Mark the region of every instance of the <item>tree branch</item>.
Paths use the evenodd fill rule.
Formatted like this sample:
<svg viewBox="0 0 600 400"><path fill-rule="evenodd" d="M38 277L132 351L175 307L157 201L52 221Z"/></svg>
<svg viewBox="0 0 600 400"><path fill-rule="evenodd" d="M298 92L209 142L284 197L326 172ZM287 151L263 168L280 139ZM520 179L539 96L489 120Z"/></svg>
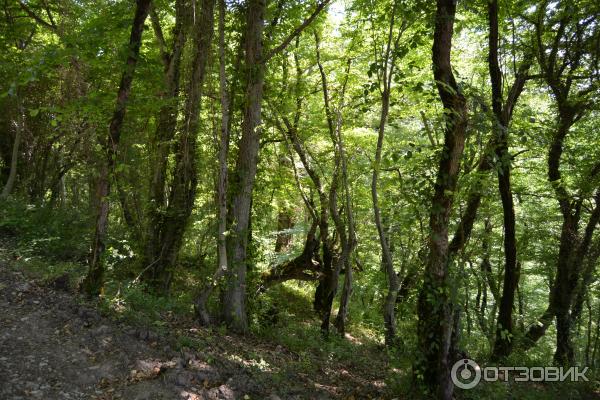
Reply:
<svg viewBox="0 0 600 400"><path fill-rule="evenodd" d="M160 21L158 14L154 5L152 5L150 12L150 17L155 36L158 42L162 61L166 70L169 66L170 60L171 57L167 48L167 46L161 26Z"/></svg>
<svg viewBox="0 0 600 400"><path fill-rule="evenodd" d="M268 62L272 57L276 55L282 51L298 36L302 33L304 29L308 27L324 8L329 4L331 0L324 0L320 3L319 3L311 15L306 19L297 27L294 30L283 42L268 52L265 56L262 61L264 63Z"/></svg>
<svg viewBox="0 0 600 400"><path fill-rule="evenodd" d="M57 29L57 27L55 24L47 22L40 17L24 3L20 0L18 0L19 4L22 10L26 12L28 16L29 16L41 25L49 29L55 33L56 33Z"/></svg>

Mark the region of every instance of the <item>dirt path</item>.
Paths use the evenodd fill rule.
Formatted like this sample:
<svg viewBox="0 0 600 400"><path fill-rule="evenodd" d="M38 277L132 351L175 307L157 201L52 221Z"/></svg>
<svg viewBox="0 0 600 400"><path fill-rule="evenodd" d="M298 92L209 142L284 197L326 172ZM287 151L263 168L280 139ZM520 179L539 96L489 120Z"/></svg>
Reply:
<svg viewBox="0 0 600 400"><path fill-rule="evenodd" d="M196 355L172 350L163 339L150 332L121 326L102 316L91 307L79 304L71 294L38 285L0 263L0 400L31 399L124 399L128 400L159 399L195 399L278 398L267 389L253 385L244 373L235 369L225 371L201 361Z"/></svg>

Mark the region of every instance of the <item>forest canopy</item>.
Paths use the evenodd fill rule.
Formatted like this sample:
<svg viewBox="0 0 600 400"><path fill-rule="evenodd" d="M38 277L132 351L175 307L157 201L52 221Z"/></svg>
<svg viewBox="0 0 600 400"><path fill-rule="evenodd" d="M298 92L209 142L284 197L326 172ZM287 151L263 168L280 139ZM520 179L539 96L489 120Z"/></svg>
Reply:
<svg viewBox="0 0 600 400"><path fill-rule="evenodd" d="M5 0L0 15L0 237L10 237L21 256L51 280L66 276L74 290L113 309L138 297L160 309L166 302L203 327L223 327L227 332L264 338L314 330L316 343L356 338L376 344L373 351L386 359L387 396L415 393L445 400L470 394L454 387L450 369L459 359L475 359L482 365L598 366L600 362L600 232L600 113L600 3L593 0L436 0L272 0ZM597 391L597 376L590 385L574 387L578 397ZM478 396L497 394L509 389L496 387Z"/></svg>

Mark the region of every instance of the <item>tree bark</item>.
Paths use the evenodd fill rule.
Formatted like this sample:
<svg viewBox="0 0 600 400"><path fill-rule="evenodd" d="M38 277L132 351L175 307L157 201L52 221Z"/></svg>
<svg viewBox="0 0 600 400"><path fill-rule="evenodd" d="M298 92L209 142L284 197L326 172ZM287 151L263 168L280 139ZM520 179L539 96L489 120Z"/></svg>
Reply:
<svg viewBox="0 0 600 400"><path fill-rule="evenodd" d="M231 236L228 242L228 254L230 266L227 275L228 279L223 298L223 317L226 323L232 330L242 333L248 332L248 324L245 304L246 296L247 249L251 209L252 195L257 167L260 136L261 111L264 81L265 65L262 61L263 53L263 44L264 16L266 8L265 0L249 0L247 14L245 41L245 58L246 88L242 132L235 169L230 187L233 192L231 206Z"/></svg>
<svg viewBox="0 0 600 400"><path fill-rule="evenodd" d="M217 189L218 227L217 247L218 261L218 266L210 281L205 284L196 300L196 311L200 321L204 325L210 325L210 315L207 309L206 304L216 286L228 269L227 240L227 208L228 166L229 141L230 139L229 128L230 102L226 79L225 30L225 16L226 8L224 0L219 0L219 20L218 24L219 36L219 88L221 108L221 123L218 150L219 165Z"/></svg>
<svg viewBox="0 0 600 400"><path fill-rule="evenodd" d="M197 183L197 165L196 158L197 138L199 127L199 118L203 84L206 73L206 67L214 30L214 12L215 0L200 0L200 15L196 17L194 29L194 53L192 63L192 72L186 91L186 97L184 109L184 117L175 151L175 164L168 204L159 228L160 236L158 258L154 259L143 275L143 279L156 291L161 294L166 294L169 289L173 271L182 242L186 227L194 205Z"/></svg>
<svg viewBox="0 0 600 400"><path fill-rule="evenodd" d="M157 38L161 47L164 72L165 90L162 97L165 103L159 111L157 126L151 144L152 153L151 178L147 209L147 224L144 241L145 254L141 264L144 268L158 260L161 256L161 230L166 209L166 200L167 168L171 144L176 131L179 108L180 78L181 61L186 40L185 16L183 1L179 0L176 3L176 19L174 28L173 43L171 51L167 53L159 20L155 10L151 12L152 24Z"/></svg>
<svg viewBox="0 0 600 400"><path fill-rule="evenodd" d="M467 122L467 110L466 101L454 77L450 60L456 5L454 0L437 0L437 6L432 54L434 76L440 98L444 106L445 122L444 147L440 158L431 206L430 221L429 255L425 269L423 286L419 295L417 310L419 318L417 328L422 359L415 369L421 373L425 384L432 394L441 399L448 400L452 399L453 385L449 375L453 356L451 352L451 341L453 330L454 308L451 302L448 275L450 261L448 251L448 226L459 169L465 141Z"/></svg>
<svg viewBox="0 0 600 400"><path fill-rule="evenodd" d="M556 195L563 217L556 270L553 286L550 292L548 307L541 318L531 326L525 336L522 346L525 350L532 348L541 337L543 337L553 318L556 318L557 332L557 345L554 358L559 365L572 365L574 361L574 354L571 339L571 331L573 319L573 307L581 290L585 290L585 271L582 275L582 268L590 247L593 235L600 218L600 190L596 190L595 199L596 204L590 215L583 235L579 234L582 200L570 201L570 197L565 187L561 184L560 161L563 149L563 142L569 130L573 123L573 119L568 111L562 110L559 114L559 127L556 132L548 155L548 177L555 190Z"/></svg>
<svg viewBox="0 0 600 400"><path fill-rule="evenodd" d="M556 317L557 334L554 361L560 365L571 365L575 362L571 336L573 303L576 299L582 280L582 266L588 252L592 238L600 217L600 190L596 189L594 210L591 212L583 236L579 232L583 201L591 193L584 189L575 195L571 194L561 176L560 165L565 140L572 126L588 112L592 103L588 96L592 88L581 88L574 84L573 76L581 67L584 59L589 58L586 62L597 63L597 54L588 50L587 25L594 20L584 23L576 19L576 14L562 10L556 13L557 20L548 16L548 3L538 9L534 23L538 63L544 79L552 92L557 108L557 127L548 151L548 180L554 190L563 219L556 271L547 309L539 323L531 327L526 335L525 348L531 348L539 338L543 336L553 317ZM594 178L600 171L595 166L590 173L590 178ZM551 37L550 44L544 44L544 38ZM561 54L565 45L569 48L568 52Z"/></svg>
<svg viewBox="0 0 600 400"><path fill-rule="evenodd" d="M6 199L12 193L17 175L19 151L23 128L24 128L24 117L21 102L17 97L17 112L18 118L14 120L15 134L12 149L10 164L10 168L7 180L0 195L0 200Z"/></svg>
<svg viewBox="0 0 600 400"><path fill-rule="evenodd" d="M95 231L89 259L89 269L82 286L84 291L90 296L95 296L101 293L104 279L104 264L102 258L104 250L108 226L109 211L110 177L114 170L126 108L138 59L144 25L150 6L151 0L137 0L129 43L129 53L121 80L117 96L116 106L110 123L108 135L102 144L103 150L107 158L100 168L100 175L97 182L96 193L97 202Z"/></svg>
<svg viewBox="0 0 600 400"><path fill-rule="evenodd" d="M324 320L326 314L329 297L327 287L333 287L335 282L332 279L334 270L333 265L333 243L331 243L329 232L329 199L322 184L320 177L310 164L305 150L297 134L297 130L296 122L299 117L300 98L298 98L296 116L295 120L293 125L287 118L283 118L286 127L285 132L295 152L298 156L303 166L314 185L318 194L319 202L319 209L313 208L312 204L306 202L312 217L317 221L319 232L319 240L321 247L321 253L320 267L321 277L315 291L313 306L316 313ZM298 80L301 72L297 64ZM328 328L328 321L326 327Z"/></svg>
<svg viewBox="0 0 600 400"><path fill-rule="evenodd" d="M321 78L321 83L325 113L329 133L334 149L334 171L332 175L328 198L329 202L329 212L334 222L334 226L340 242L340 251L333 252L334 245L329 240L325 242L331 255L331 268L324 269L324 278L320 283L315 294L320 296L320 311L322 319L321 329L326 337L329 333L329 325L333 303L338 290L340 270L347 265L347 260L355 245L354 239L349 237L338 210L338 191L340 183L347 189L347 169L341 136L341 114L344 104L345 91L350 69L351 60L348 60L344 81L341 91L339 106L336 113L337 117L334 121L334 114L331 104L331 100L327 77L321 59L319 34L315 31L315 46L317 63ZM347 307L351 290L350 286L343 294L343 298L341 302L342 308ZM353 222L351 209L346 211L348 223ZM351 285L351 271L350 276L346 276L344 286ZM343 321L336 321L342 332L345 328ZM350 207L349 193L346 189L346 205ZM340 318L345 318L346 308ZM346 173L346 180L344 183L344 173Z"/></svg>
<svg viewBox="0 0 600 400"><path fill-rule="evenodd" d="M327 208L334 221L335 226L335 218L332 214L337 213L337 195L340 164L339 154L336 150L334 165L334 169L331 180L328 196L322 190L321 219L321 233L323 248L323 279L320 281L315 293L315 308L321 316L321 330L325 336L329 334L329 329L332 305L338 289L339 276L340 270L343 265L343 259L340 263L340 254L334 251L334 243L328 234ZM334 147L336 146L335 125L334 127L333 113L330 104L329 88L327 82L327 77L321 62L320 47L320 38L318 32L314 31L316 57L320 75L325 115L329 134Z"/></svg>
<svg viewBox="0 0 600 400"><path fill-rule="evenodd" d="M583 307L584 300L585 300L589 293L588 288L595 278L594 274L600 254L600 238L597 238L591 245L585 260L585 266L582 272L582 276L577 285L575 291L574 300L572 308L572 317L574 321L580 318Z"/></svg>
<svg viewBox="0 0 600 400"><path fill-rule="evenodd" d="M298 136L297 130L301 114L302 99L300 90L302 73L302 69L299 62L298 54L294 52L294 57L296 72L296 111L292 123L287 117L282 117L285 127L285 134L311 180L318 194L319 204L318 209L303 196L304 201L313 219L317 223L319 231L319 240L321 248L321 255L317 261L320 268L320 278L314 296L313 307L315 311L322 319L322 330L328 333L329 320L325 323L331 291L329 289L338 283L333 279L334 275L333 258L334 258L333 245L329 232L329 199L319 175L309 161L307 153ZM328 127L331 126L328 120Z"/></svg>
<svg viewBox="0 0 600 400"><path fill-rule="evenodd" d="M593 312L592 305L589 296L586 296L585 301L588 314L588 317L586 333L587 338L586 339L586 344L584 354L584 361L585 365L590 365L590 358L592 342L592 334Z"/></svg>
<svg viewBox="0 0 600 400"><path fill-rule="evenodd" d="M524 86L526 74L529 68L528 61L521 67L510 90L507 101L503 105L503 81L498 52L499 39L498 6L498 0L492 0L488 2L489 46L488 63L492 89L492 108L494 116L494 128L497 144L495 151L499 164L497 169L498 185L503 210L504 246L505 263L504 268L504 283L500 300L493 354L493 358L498 359L508 356L512 350L514 333L513 314L515 294L518 284L520 272L517 260L516 231L514 204L511 186L511 158L508 145L508 131L513 109Z"/></svg>
<svg viewBox="0 0 600 400"><path fill-rule="evenodd" d="M385 128L389 110L389 92L385 90L382 94L382 101L380 119L378 129L378 137L373 171L371 183L371 192L375 223L377 228L382 255L382 262L386 273L388 284L388 288L384 304L383 312L385 329L385 342L387 346L391 346L395 342L396 334L395 307L399 289L399 280L393 265L393 260L389 245L381 219L381 214L378 197L378 181L381 163L381 158Z"/></svg>
<svg viewBox="0 0 600 400"><path fill-rule="evenodd" d="M591 367L595 367L596 365L597 354L600 342L600 303L597 310L596 329L594 343L591 358Z"/></svg>
<svg viewBox="0 0 600 400"><path fill-rule="evenodd" d="M584 283L581 270L590 246L592 237L597 226L600 221L600 189L595 195L596 205L589 218L583 237L577 233L580 209L576 209L573 215L565 215L561 237L561 243L559 251L559 258L557 268L557 274L555 278L554 301L553 305L556 316L557 341L554 359L558 365L574 365L575 359L571 333L574 320L573 307L577 298L578 286Z"/></svg>
<svg viewBox="0 0 600 400"><path fill-rule="evenodd" d="M387 346L393 345L396 338L396 328L395 307L400 287L398 274L395 272L392 254L382 221L381 213L378 196L378 181L380 171L385 128L388 118L390 105L391 87L394 71L398 44L403 32L403 28L394 41L394 33L396 6L396 1L393 6L386 47L384 54L384 64L381 79L383 86L381 93L381 108L378 129L378 135L371 184L371 195L373 204L374 218L378 233L381 250L382 262L386 274L388 285L383 311L385 334L385 342ZM433 145L434 143L430 128L423 112L422 116L426 131Z"/></svg>
<svg viewBox="0 0 600 400"><path fill-rule="evenodd" d="M345 105L345 96L346 86L350 72L351 60L348 60L344 82L342 88L340 104L337 113L336 133L337 149L341 171L341 182L344 193L344 206L346 225L345 227L340 217L336 214L334 219L341 243L342 247L342 253L340 257L340 263L344 268L344 284L342 290L339 307L334 324L339 334L345 338L346 320L348 315L350 299L352 294L353 276L351 256L357 244L355 230L355 226L353 209L348 178L348 162L347 155L342 134L342 119L341 115Z"/></svg>

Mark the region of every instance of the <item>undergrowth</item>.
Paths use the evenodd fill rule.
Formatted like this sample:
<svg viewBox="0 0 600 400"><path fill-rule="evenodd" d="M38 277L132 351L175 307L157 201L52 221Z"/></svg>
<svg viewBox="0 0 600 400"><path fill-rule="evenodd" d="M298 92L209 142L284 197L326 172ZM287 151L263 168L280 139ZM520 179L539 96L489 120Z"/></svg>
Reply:
<svg viewBox="0 0 600 400"><path fill-rule="evenodd" d="M204 351L207 362L216 361L214 349L220 348L224 354L219 355L258 372L268 371L273 382L286 382L295 374L306 374L316 380L350 371L374 382L385 381L389 391L404 397L413 397L411 364L416 354L415 334L399 335L397 346L391 350L382 345L381 315L372 311L375 307L362 307L361 303L373 300L376 294L361 292L360 281L354 297L346 337L341 337L333 330L326 338L319 328L320 323L311 306L315 283L287 282L270 288L264 293L250 293L247 301L252 333L246 337L231 336L222 325L207 329L197 327L193 306L194 294L210 270L211 260L204 255L200 262L190 254L182 256L178 278L174 283L169 296L157 297L136 279L134 247L127 237L112 238L107 249L107 274L104 292L97 304L104 314L116 320L151 328L169 338L177 349L195 349ZM51 284L61 277L66 277L71 290L75 292L86 271L85 261L90 240L89 217L73 210L47 209L12 200L0 210L0 236L11 242L10 249L5 248L2 257L11 259L11 265L44 284ZM456 397L462 399L514 398L523 399L581 398L598 390L598 378L592 370L589 383L522 384L506 382L484 383L469 391L457 390ZM526 355L516 351L504 365L543 365L553 348L543 340L539 346ZM412 302L405 302L398 305L398 332L411 332L416 328L414 319L402 317L414 314ZM471 349L486 349L486 339L482 337L466 338ZM476 351L471 355L483 363L487 362L486 351ZM216 292L211 307L215 312L218 296Z"/></svg>

